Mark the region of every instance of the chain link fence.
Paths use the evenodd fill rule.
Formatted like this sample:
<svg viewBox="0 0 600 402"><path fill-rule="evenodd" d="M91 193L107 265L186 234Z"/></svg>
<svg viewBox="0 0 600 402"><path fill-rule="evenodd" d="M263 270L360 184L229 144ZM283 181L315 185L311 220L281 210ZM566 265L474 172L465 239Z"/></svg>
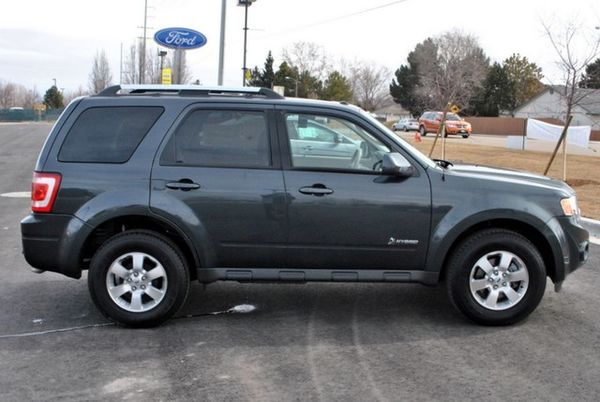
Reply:
<svg viewBox="0 0 600 402"><path fill-rule="evenodd" d="M0 122L14 122L37 121L56 121L64 109L51 109L43 111L41 110L14 108L10 109L0 109Z"/></svg>

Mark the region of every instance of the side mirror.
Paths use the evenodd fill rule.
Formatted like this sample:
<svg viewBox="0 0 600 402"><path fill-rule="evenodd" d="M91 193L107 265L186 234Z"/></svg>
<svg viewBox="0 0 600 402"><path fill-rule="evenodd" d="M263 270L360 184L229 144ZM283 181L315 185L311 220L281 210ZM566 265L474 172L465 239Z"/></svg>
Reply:
<svg viewBox="0 0 600 402"><path fill-rule="evenodd" d="M382 173L386 175L391 175L401 177L408 177L413 175L415 171L414 167L400 154L395 152L384 154L382 161Z"/></svg>

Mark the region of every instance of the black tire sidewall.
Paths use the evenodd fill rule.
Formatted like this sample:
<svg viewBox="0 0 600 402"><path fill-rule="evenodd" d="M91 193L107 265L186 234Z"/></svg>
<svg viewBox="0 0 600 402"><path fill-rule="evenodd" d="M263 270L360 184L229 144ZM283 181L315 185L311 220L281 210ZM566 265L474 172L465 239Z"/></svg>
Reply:
<svg viewBox="0 0 600 402"><path fill-rule="evenodd" d="M452 258L448 267L448 292L453 303L461 312L474 321L486 325L508 325L520 321L529 315L537 307L543 296L546 284L546 273L543 260L539 252L531 242L519 234L508 230L496 230L492 229L475 234L462 243ZM501 250L513 253L521 259L527 268L529 276L528 290L518 304L506 310L496 311L487 309L479 304L472 295L469 286L471 269L479 258L488 253Z"/></svg>
<svg viewBox="0 0 600 402"><path fill-rule="evenodd" d="M186 299L189 286L189 275L183 259L178 249L169 241L160 235L145 231L132 231L116 235L105 242L95 254L92 259L88 275L88 286L92 299L101 312L108 318L126 326L139 327L146 327L158 325L168 319L179 309ZM110 296L106 287L106 278L109 267L118 257L131 252L142 252L151 256L160 262L165 270L167 277L167 290L165 296L158 305L149 311L137 313L128 312L116 304Z"/></svg>

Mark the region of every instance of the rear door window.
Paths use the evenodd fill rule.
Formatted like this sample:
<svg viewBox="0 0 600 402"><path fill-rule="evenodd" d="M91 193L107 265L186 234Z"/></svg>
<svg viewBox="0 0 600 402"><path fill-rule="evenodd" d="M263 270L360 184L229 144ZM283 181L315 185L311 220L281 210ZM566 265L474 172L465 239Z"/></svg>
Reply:
<svg viewBox="0 0 600 402"><path fill-rule="evenodd" d="M130 158L145 136L164 111L163 107L97 107L88 109L81 113L67 134L58 156L59 161L64 162L113 163L124 163Z"/></svg>
<svg viewBox="0 0 600 402"><path fill-rule="evenodd" d="M267 120L264 112L260 111L225 110L195 110L188 115L169 140L160 158L160 165L172 166L237 167L263 168L271 166L271 156Z"/></svg>

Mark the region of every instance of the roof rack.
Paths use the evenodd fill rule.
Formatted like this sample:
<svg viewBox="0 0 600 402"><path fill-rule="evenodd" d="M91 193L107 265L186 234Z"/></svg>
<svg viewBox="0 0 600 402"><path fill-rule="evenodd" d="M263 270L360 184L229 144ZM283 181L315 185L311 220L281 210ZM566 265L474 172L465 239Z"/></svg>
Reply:
<svg viewBox="0 0 600 402"><path fill-rule="evenodd" d="M260 96L272 99L283 99L284 97L272 90L267 88L251 87L234 88L230 87L207 87L195 85L116 85L108 87L97 94L96 96L116 96L122 91L128 91L121 94L169 94L184 95L207 96Z"/></svg>

